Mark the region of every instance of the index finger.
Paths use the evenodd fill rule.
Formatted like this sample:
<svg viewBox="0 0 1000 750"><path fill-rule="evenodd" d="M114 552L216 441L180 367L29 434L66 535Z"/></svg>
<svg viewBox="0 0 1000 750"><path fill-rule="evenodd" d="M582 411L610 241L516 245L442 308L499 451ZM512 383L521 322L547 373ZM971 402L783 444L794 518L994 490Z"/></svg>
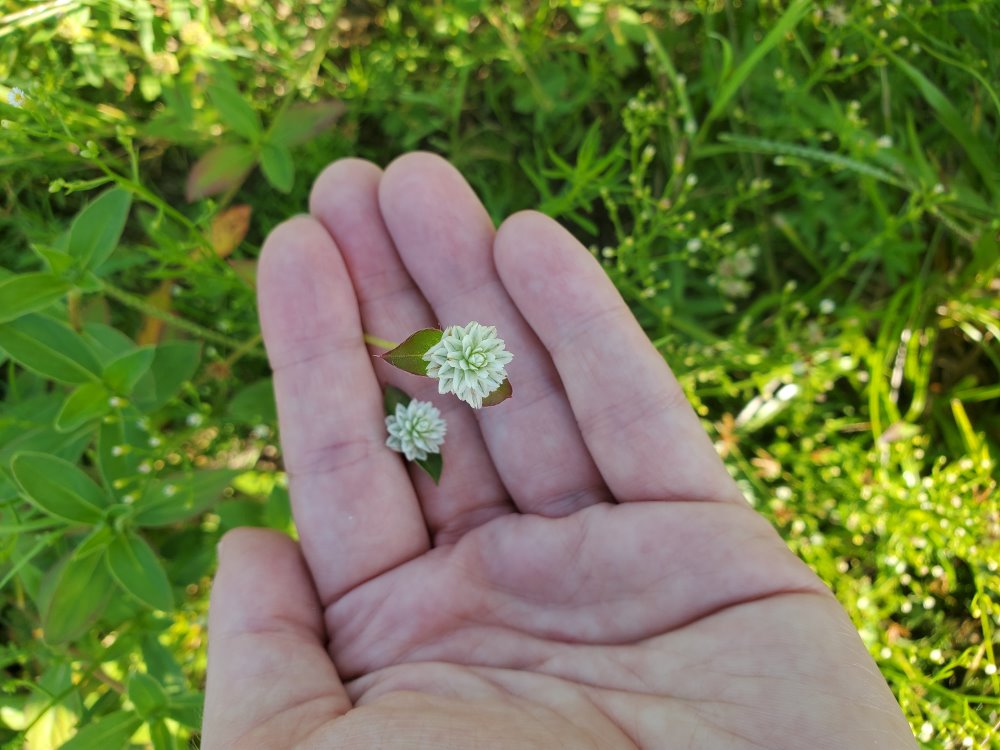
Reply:
<svg viewBox="0 0 1000 750"><path fill-rule="evenodd" d="M365 343L354 289L338 248L323 226L313 218L299 217L282 224L269 235L259 262L258 293L262 331L272 367L285 465L288 470L292 505L304 553L314 578L324 606L355 586L429 549L427 530L413 486L398 455L387 448L381 391Z"/></svg>

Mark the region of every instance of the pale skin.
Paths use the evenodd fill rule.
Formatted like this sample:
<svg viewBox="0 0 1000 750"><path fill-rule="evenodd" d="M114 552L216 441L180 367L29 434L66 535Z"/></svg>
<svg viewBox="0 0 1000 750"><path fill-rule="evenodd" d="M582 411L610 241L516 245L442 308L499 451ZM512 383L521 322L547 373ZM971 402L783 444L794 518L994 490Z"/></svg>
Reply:
<svg viewBox="0 0 1000 750"><path fill-rule="evenodd" d="M258 279L261 322L275 381L284 456L301 543L269 530L239 529L224 537L211 602L204 749L253 748L435 749L588 748L601 749L916 748L907 722L846 614L823 583L789 551L775 531L742 498L670 371L591 254L557 223L535 212L516 213L497 229L460 173L436 155L401 156L384 171L360 159L335 162L316 180L307 214L274 229L262 253ZM363 342L363 331L397 341L419 328L472 321L495 325L515 358L508 368L515 397L480 412L436 392L435 383L386 367ZM385 447L381 383L391 383L438 405L449 425L440 487Z"/></svg>

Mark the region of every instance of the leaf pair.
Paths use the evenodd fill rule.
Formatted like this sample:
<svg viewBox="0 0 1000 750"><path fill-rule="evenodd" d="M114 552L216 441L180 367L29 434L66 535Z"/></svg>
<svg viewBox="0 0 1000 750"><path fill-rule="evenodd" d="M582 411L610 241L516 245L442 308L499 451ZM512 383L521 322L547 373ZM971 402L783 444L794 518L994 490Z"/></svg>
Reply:
<svg viewBox="0 0 1000 750"><path fill-rule="evenodd" d="M190 202L231 190L240 185L258 162L269 183L281 192L289 192L294 184L295 168L290 148L314 137L331 127L343 114L345 107L341 102L331 101L295 105L281 112L266 133L262 131L257 114L243 98L218 86L209 87L209 95L231 129L245 138L247 142L224 144L212 148L201 157L190 171L186 186L186 198Z"/></svg>

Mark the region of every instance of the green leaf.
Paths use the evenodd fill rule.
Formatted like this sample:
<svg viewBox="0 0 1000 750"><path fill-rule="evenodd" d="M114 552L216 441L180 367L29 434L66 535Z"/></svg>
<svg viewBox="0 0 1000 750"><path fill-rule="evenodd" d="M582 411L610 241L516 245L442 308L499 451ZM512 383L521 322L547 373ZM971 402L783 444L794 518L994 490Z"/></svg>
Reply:
<svg viewBox="0 0 1000 750"><path fill-rule="evenodd" d="M106 365L103 375L105 382L117 392L126 395L130 394L138 382L151 366L155 356L155 347L148 346L137 348L118 357Z"/></svg>
<svg viewBox="0 0 1000 750"><path fill-rule="evenodd" d="M108 546L105 558L111 575L123 589L144 604L158 610L171 611L174 606L173 594L167 575L155 553L145 540L131 532L117 535Z"/></svg>
<svg viewBox="0 0 1000 750"><path fill-rule="evenodd" d="M82 332L85 339L97 356L103 367L107 366L112 360L133 350L136 346L135 342L121 331L105 324L94 322L84 323Z"/></svg>
<svg viewBox="0 0 1000 750"><path fill-rule="evenodd" d="M73 384L78 384L97 380L101 369L98 359L83 338L66 325L48 317L37 314L28 314L8 323L0 324L0 347L13 359L27 368L51 379Z"/></svg>
<svg viewBox="0 0 1000 750"><path fill-rule="evenodd" d="M512 387L508 379L505 379L498 389L493 392L483 399L482 407L494 406L504 401L512 396Z"/></svg>
<svg viewBox="0 0 1000 750"><path fill-rule="evenodd" d="M133 396L137 407L146 412L156 410L170 401L185 382L189 381L196 371L200 360L201 346L198 342L173 341L160 344L156 347L154 358L149 370L136 385Z"/></svg>
<svg viewBox="0 0 1000 750"><path fill-rule="evenodd" d="M941 90L920 71L901 58L889 51L883 50L889 59L908 76L934 110L939 120L966 152L971 166L978 171L995 199L1000 195L1000 173L996 168L997 160L991 156L982 140L974 133L964 118Z"/></svg>
<svg viewBox="0 0 1000 750"><path fill-rule="evenodd" d="M272 379L264 378L242 389L233 396L228 405L227 412L229 417L240 422L253 425L262 424L273 424L277 418Z"/></svg>
<svg viewBox="0 0 1000 750"><path fill-rule="evenodd" d="M71 561L78 561L95 554L104 552L112 537L112 530L106 525L101 525L94 528L81 543L77 546L72 555Z"/></svg>
<svg viewBox="0 0 1000 750"><path fill-rule="evenodd" d="M34 243L32 249L45 263L52 274L61 276L71 269L74 264L74 258L67 253L53 247Z"/></svg>
<svg viewBox="0 0 1000 750"><path fill-rule="evenodd" d="M172 695L170 702L170 717L189 729L199 730L202 725L204 702L203 693L190 692L179 695Z"/></svg>
<svg viewBox="0 0 1000 750"><path fill-rule="evenodd" d="M50 273L29 273L11 277L0 281L0 323L6 322L43 308L61 298L72 287L68 282Z"/></svg>
<svg viewBox="0 0 1000 750"><path fill-rule="evenodd" d="M287 193L292 189L294 183L295 167L290 151L285 145L273 142L268 142L263 145L261 156L261 166L265 176L272 186L282 192Z"/></svg>
<svg viewBox="0 0 1000 750"><path fill-rule="evenodd" d="M112 488L117 494L116 485L122 480L130 480L138 475L138 467L142 460L142 452L136 448L147 444L149 437L148 433L138 422L139 417L134 409L126 408L119 413L100 422L97 440L97 464L105 486Z"/></svg>
<svg viewBox="0 0 1000 750"><path fill-rule="evenodd" d="M794 0L761 41L740 64L729 78L723 84L721 89L714 98L713 105L705 119L705 124L715 120L724 110L754 69L769 52L782 42L786 34L793 30L812 8L812 0Z"/></svg>
<svg viewBox="0 0 1000 750"><path fill-rule="evenodd" d="M280 145L293 146L306 142L330 128L341 116L347 107L337 100L313 103L302 103L294 105L277 116L271 126L267 140Z"/></svg>
<svg viewBox="0 0 1000 750"><path fill-rule="evenodd" d="M177 744L176 739L164 719L158 719L149 723L150 739L154 750L177 750Z"/></svg>
<svg viewBox="0 0 1000 750"><path fill-rule="evenodd" d="M180 474L149 481L137 505L133 520L140 526L153 527L170 525L187 519L204 512L215 504L232 481L241 472L221 469L199 471L189 475Z"/></svg>
<svg viewBox="0 0 1000 750"><path fill-rule="evenodd" d="M407 406L412 399L404 390L391 385L387 385L384 390L384 396L383 403L386 416L394 415L397 404Z"/></svg>
<svg viewBox="0 0 1000 750"><path fill-rule="evenodd" d="M257 140L262 132L262 128L259 116L252 107L231 84L214 83L208 86L207 91L213 104L219 112L225 125L235 132L252 142Z"/></svg>
<svg viewBox="0 0 1000 750"><path fill-rule="evenodd" d="M441 474L443 470L443 459L441 453L429 453L425 459L419 459L415 461L432 479L436 485L439 483Z"/></svg>
<svg viewBox="0 0 1000 750"><path fill-rule="evenodd" d="M422 329L413 334L395 348L381 355L382 359L394 366L407 372L414 374L426 376L428 363L422 359L424 353L439 342L443 336L443 332L438 329Z"/></svg>
<svg viewBox="0 0 1000 750"><path fill-rule="evenodd" d="M128 216L131 203L131 194L119 188L114 188L104 193L82 210L75 219L70 230L68 248L69 253L79 260L81 267L89 269L95 269L106 260L117 246Z"/></svg>
<svg viewBox="0 0 1000 750"><path fill-rule="evenodd" d="M55 419L55 429L60 432L70 432L89 422L99 419L110 412L109 400L111 395L104 386L98 383L86 383L79 386L66 397L58 414Z"/></svg>
<svg viewBox="0 0 1000 750"><path fill-rule="evenodd" d="M61 746L59 750L121 750L129 739L143 723L141 718L133 713L125 711L117 711L101 717L85 726L68 742Z"/></svg>
<svg viewBox="0 0 1000 750"><path fill-rule="evenodd" d="M11 466L14 478L32 503L49 515L77 523L92 524L99 522L103 516L103 511L110 501L105 492L76 466L62 459L45 454L24 452L14 456Z"/></svg>
<svg viewBox="0 0 1000 750"><path fill-rule="evenodd" d="M251 147L240 144L224 144L211 149L198 160L189 173L186 185L186 199L191 202L232 189L240 184L253 167L256 160L255 152Z"/></svg>
<svg viewBox="0 0 1000 750"><path fill-rule="evenodd" d="M114 585L105 568L102 555L89 555L77 560L71 552L49 575L49 579L43 583L43 592L39 597L39 606L45 642L56 644L77 639L95 623L104 611L113 592Z"/></svg>
<svg viewBox="0 0 1000 750"><path fill-rule="evenodd" d="M143 718L148 720L165 708L168 702L168 696L158 681L148 674L136 672L129 679L127 685L127 695L135 707L137 713Z"/></svg>

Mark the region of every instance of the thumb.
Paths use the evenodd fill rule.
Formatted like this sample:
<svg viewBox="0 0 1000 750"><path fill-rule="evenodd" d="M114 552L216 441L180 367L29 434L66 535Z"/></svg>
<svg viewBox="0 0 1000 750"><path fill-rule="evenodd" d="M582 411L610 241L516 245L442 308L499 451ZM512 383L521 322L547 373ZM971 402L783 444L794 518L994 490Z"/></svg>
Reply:
<svg viewBox="0 0 1000 750"><path fill-rule="evenodd" d="M287 536L265 529L241 528L227 533L219 546L219 568L213 586L209 615L207 683L201 749L220 750L237 747L289 747L324 723L344 714L352 706L326 649L321 606L297 544Z"/></svg>

